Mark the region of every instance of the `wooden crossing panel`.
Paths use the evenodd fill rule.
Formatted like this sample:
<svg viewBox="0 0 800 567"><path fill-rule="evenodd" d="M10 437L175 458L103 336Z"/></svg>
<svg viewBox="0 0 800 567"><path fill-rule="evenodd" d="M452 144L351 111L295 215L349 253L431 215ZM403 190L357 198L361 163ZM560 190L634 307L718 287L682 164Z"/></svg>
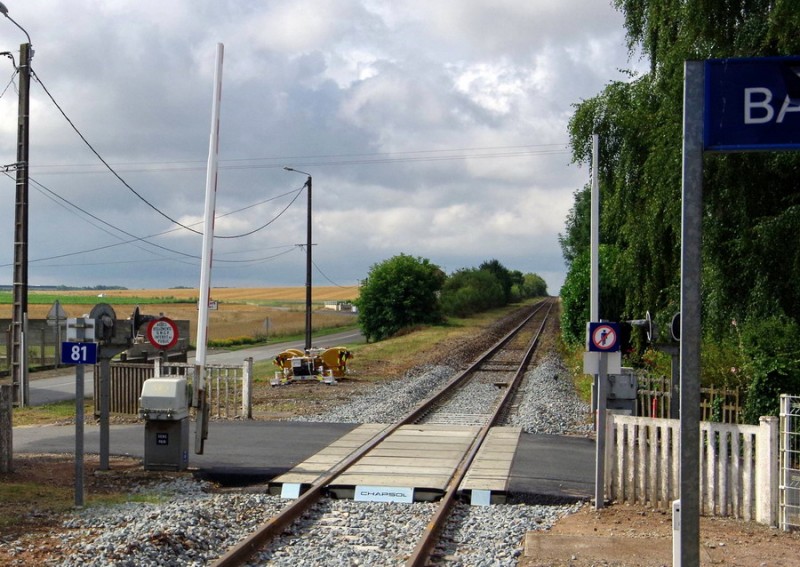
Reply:
<svg viewBox="0 0 800 567"><path fill-rule="evenodd" d="M409 425L401 427L336 479L328 488L339 497L351 497L356 486L413 488L416 500L434 499L445 491L463 457L469 449L480 430L479 426L447 425ZM494 427L489 432L484 446L478 453L460 488L464 491L478 490L505 493L514 456L522 428ZM287 484L310 485L343 459L351 454L368 440L386 428L385 424L364 424L270 482L272 488Z"/></svg>
<svg viewBox="0 0 800 567"><path fill-rule="evenodd" d="M471 445L480 428L473 426L423 425L407 425L398 429L374 450L336 479L335 486L353 486L362 485L396 487L407 487L436 492L444 492L458 464Z"/></svg>
<svg viewBox="0 0 800 567"><path fill-rule="evenodd" d="M521 433L521 427L493 427L489 431L483 444L461 484L459 491L464 492L470 492L476 490L488 491L494 494L506 494L512 465Z"/></svg>
<svg viewBox="0 0 800 567"><path fill-rule="evenodd" d="M286 473L275 478L270 482L270 486L277 486L290 483L310 485L332 467L354 452L366 442L389 426L385 424L363 424L335 441L314 455L302 462Z"/></svg>

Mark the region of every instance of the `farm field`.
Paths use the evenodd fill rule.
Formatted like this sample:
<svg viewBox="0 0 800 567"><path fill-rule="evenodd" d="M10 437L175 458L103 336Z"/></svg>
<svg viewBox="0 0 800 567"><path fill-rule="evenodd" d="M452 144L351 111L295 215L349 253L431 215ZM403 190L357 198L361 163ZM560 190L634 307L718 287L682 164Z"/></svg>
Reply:
<svg viewBox="0 0 800 567"><path fill-rule="evenodd" d="M301 335L305 327L305 287L276 287L272 288L220 288L212 290L211 297L218 302L218 309L209 311L208 340L221 340L241 337ZM199 296L198 289L99 290L29 292L29 319L44 319L57 299L68 317L80 317L88 314L96 303L107 303L113 307L119 319L128 319L139 304L141 314L166 316L176 320L188 320L190 324L190 343L194 345L197 329L198 311L196 301ZM314 287L312 291L313 329L347 326L356 323L352 315L324 309L324 301L351 301L358 296L358 287ZM10 302L0 304L0 319L12 317L12 306Z"/></svg>

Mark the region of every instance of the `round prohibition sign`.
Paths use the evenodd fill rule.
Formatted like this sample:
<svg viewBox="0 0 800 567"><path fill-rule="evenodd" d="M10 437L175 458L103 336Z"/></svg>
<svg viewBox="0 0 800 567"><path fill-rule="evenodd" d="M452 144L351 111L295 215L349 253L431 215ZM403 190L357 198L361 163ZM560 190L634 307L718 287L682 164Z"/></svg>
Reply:
<svg viewBox="0 0 800 567"><path fill-rule="evenodd" d="M149 322L147 329L147 337L150 343L158 349L167 350L175 346L179 337L178 328L175 322L166 317L162 317Z"/></svg>
<svg viewBox="0 0 800 567"><path fill-rule="evenodd" d="M617 333L613 326L607 325L600 325L593 329L591 338L593 345L600 350L611 350L616 346L617 340Z"/></svg>

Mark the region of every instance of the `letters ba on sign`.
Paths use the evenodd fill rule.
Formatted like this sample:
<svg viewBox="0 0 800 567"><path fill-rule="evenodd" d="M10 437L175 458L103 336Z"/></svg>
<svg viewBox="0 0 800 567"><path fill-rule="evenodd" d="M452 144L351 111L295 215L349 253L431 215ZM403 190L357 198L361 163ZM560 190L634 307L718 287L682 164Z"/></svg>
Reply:
<svg viewBox="0 0 800 567"><path fill-rule="evenodd" d="M800 150L800 57L723 59L705 61L705 100L704 149L711 151Z"/></svg>

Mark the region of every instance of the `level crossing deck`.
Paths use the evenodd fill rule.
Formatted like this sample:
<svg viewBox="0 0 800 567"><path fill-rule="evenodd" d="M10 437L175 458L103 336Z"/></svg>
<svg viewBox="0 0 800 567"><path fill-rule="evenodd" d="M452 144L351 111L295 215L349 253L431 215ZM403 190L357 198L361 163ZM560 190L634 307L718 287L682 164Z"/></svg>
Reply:
<svg viewBox="0 0 800 567"><path fill-rule="evenodd" d="M463 457L467 453L480 430L478 426L436 425L407 425L401 427L336 479L326 490L340 498L370 499L380 494L398 496L401 492L410 501L428 501L438 499L445 491ZM460 490L480 495L481 503L497 502L505 496L514 455L520 434L520 428L492 428L483 447L476 459L476 469L464 481ZM270 482L270 491L288 498L297 496L333 466L351 454L372 437L389 426L380 424L367 424L359 427Z"/></svg>

